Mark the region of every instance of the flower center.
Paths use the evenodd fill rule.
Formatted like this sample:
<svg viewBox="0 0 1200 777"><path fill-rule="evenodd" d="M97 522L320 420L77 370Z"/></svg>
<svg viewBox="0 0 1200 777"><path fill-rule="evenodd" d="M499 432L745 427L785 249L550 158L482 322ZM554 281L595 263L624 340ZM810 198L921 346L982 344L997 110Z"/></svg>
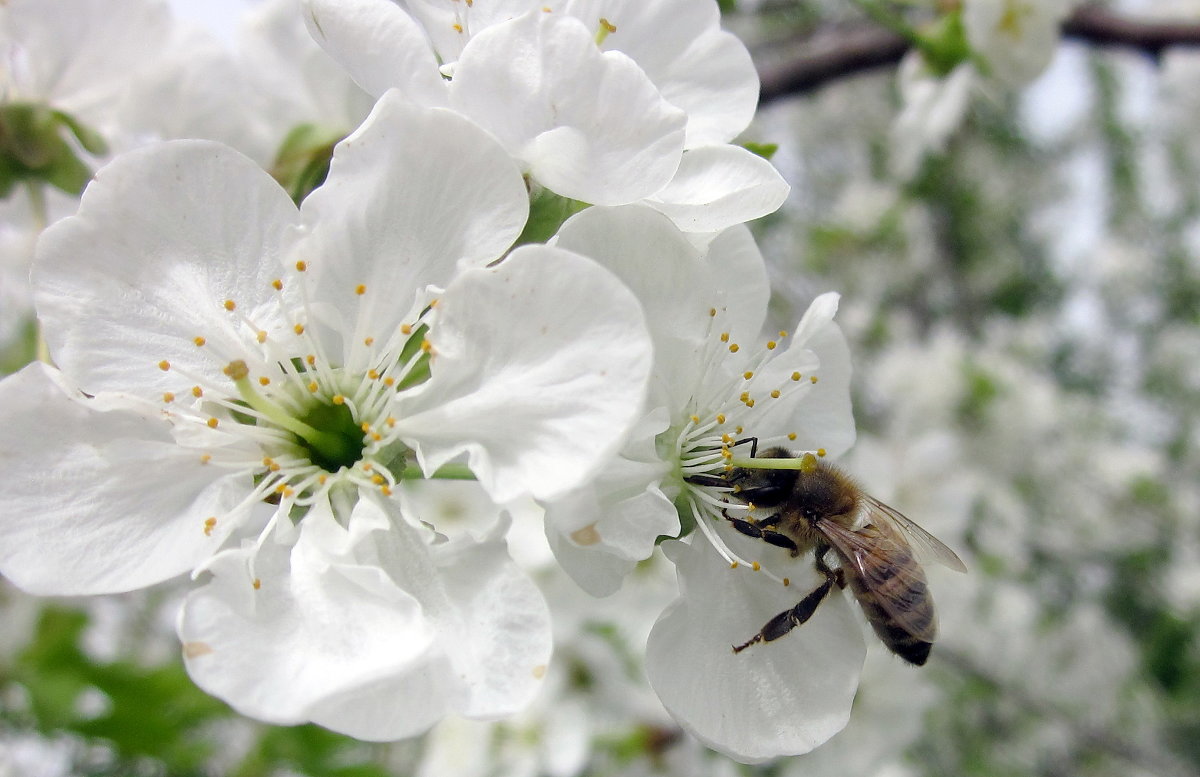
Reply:
<svg viewBox="0 0 1200 777"><path fill-rule="evenodd" d="M315 403L296 419L302 423L323 433L314 440L296 434L297 442L307 453L312 463L329 472L336 472L343 468L352 468L362 457L365 446L363 431L354 418L350 408L343 404Z"/></svg>

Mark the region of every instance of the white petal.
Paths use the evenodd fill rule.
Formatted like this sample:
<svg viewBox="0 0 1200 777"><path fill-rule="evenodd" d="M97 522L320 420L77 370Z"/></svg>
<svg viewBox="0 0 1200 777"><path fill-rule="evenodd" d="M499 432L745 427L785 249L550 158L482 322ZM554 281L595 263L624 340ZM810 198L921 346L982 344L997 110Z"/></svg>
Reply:
<svg viewBox="0 0 1200 777"><path fill-rule="evenodd" d="M681 531L676 507L655 485L629 498L617 499L614 489L587 488L586 492L548 505L546 518L547 536L558 562L578 585L593 596L607 596L619 590L625 577L639 562L651 556L659 536L676 536ZM591 518L590 522L573 530L572 524Z"/></svg>
<svg viewBox="0 0 1200 777"><path fill-rule="evenodd" d="M654 207L670 216L681 229L690 232L715 232L774 212L785 200L790 188L779 173L769 161L739 146L721 145L695 148L684 153L679 168L670 183L647 200Z"/></svg>
<svg viewBox="0 0 1200 777"><path fill-rule="evenodd" d="M651 348L638 300L611 274L593 262L564 250L543 246L520 247L497 267L464 272L447 290L438 303L438 321L429 336L434 349L431 380L400 397L398 431L415 446L427 474L465 451L472 471L497 502L507 502L526 492L538 498L552 498L580 485L621 444L630 425L638 418L651 365Z"/></svg>
<svg viewBox="0 0 1200 777"><path fill-rule="evenodd" d="M446 103L446 87L438 69L438 62L421 27L396 4L387 0L304 0L305 20L314 39L349 72L352 78L367 92L379 98L390 88L399 88L407 98L422 105L439 106Z"/></svg>
<svg viewBox="0 0 1200 777"><path fill-rule="evenodd" d="M164 391L179 391L181 378L158 367L160 359L214 382L228 382L220 373L230 357L243 351L238 319L223 307L225 300L235 300L239 311L265 330L275 331L287 325L277 315L277 294L270 284L280 273L279 247L282 234L297 218L295 207L282 189L249 159L222 145L203 141L172 141L125 154L101 170L85 192L77 216L55 223L41 237L33 278L37 308L54 361L87 393L125 392L157 400ZM196 347L195 337L207 338L207 347Z"/></svg>
<svg viewBox="0 0 1200 777"><path fill-rule="evenodd" d="M365 688L401 673L434 678L447 674L444 659L428 655L435 635L412 594L400 588L380 569L352 563L321 547L320 538L341 531L328 511L306 515L296 546L268 540L257 553L253 545L219 554L208 567L212 581L188 595L178 623L188 671L197 684L249 716L280 724L305 722L331 697ZM445 694L440 692L418 704L413 700L397 699L396 706L418 715L414 726L395 735L402 736L418 732L437 718L437 703ZM338 730L358 735L355 724L345 720ZM436 708L432 716L421 715L425 706Z"/></svg>
<svg viewBox="0 0 1200 777"><path fill-rule="evenodd" d="M665 101L639 67L623 53L599 51L589 30L574 18L535 10L517 19L487 28L470 40L456 66L450 89L451 105L495 134L509 151L521 160L540 183L563 196L595 204L623 204L651 195L667 184L678 165L682 151L685 115Z"/></svg>
<svg viewBox="0 0 1200 777"><path fill-rule="evenodd" d="M0 382L0 469L5 473L0 485L0 571L17 585L33 593L62 595L107 593L141 588L192 570L217 550L238 521L227 513L251 490L250 479L202 465L199 454L183 450L173 443L166 423L128 411L95 409L96 401L66 395L45 365L35 364ZM219 519L206 534L206 520L212 516Z"/></svg>
<svg viewBox="0 0 1200 777"><path fill-rule="evenodd" d="M865 655L865 642L846 595L835 591L820 605L811 620L781 638L734 653L731 646L747 641L778 613L792 607L820 582L820 577L798 565L812 565L808 559L798 561L792 587L785 587L745 568L731 569L698 532L690 545L679 543L668 552L677 565L682 595L662 616L651 631L647 646L647 677L667 709L685 729L709 746L741 762L754 763L778 756L806 753L842 729L847 722Z"/></svg>
<svg viewBox="0 0 1200 777"><path fill-rule="evenodd" d="M569 13L579 18L594 32L598 29L601 16L616 28L603 42L603 48L619 50L629 55L657 86L667 100L688 113L686 148L729 141L748 125L756 109L759 85L758 77L746 47L733 35L720 29L720 15L715 3L690 0L578 0L569 4Z"/></svg>
<svg viewBox="0 0 1200 777"><path fill-rule="evenodd" d="M726 328L731 332L731 341L751 343L759 340L770 297L770 291L765 262L750 230L744 225L739 224L722 231L709 242L704 258L710 275L715 279L722 293L726 309Z"/></svg>
<svg viewBox="0 0 1200 777"><path fill-rule="evenodd" d="M178 624L189 672L199 685L249 715L277 723L311 721L364 740L387 740L418 734L448 713L485 717L512 713L535 694L550 648L548 612L537 588L507 559L502 541L450 543L431 547L403 517L385 512L394 506L360 498L346 530L324 509L305 516L295 548L268 541L256 555L249 549L224 553L211 566L213 581L189 596Z"/></svg>
<svg viewBox="0 0 1200 777"><path fill-rule="evenodd" d="M382 340L410 315L416 292L429 284L445 286L460 266L481 266L500 257L522 231L528 214L528 196L521 173L507 153L484 131L448 110L419 108L392 91L383 97L360 128L336 147L327 181L304 201L301 214L311 230L297 250L319 276L313 296L345 314L357 313L361 327L345 321L341 331L357 340L368 333ZM367 288L364 295L356 293L359 283Z"/></svg>

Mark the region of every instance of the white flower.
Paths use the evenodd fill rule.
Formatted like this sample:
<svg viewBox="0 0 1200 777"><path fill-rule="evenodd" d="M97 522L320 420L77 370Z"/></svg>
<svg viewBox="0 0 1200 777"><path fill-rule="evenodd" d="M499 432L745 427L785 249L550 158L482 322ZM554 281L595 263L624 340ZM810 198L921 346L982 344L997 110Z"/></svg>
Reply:
<svg viewBox="0 0 1200 777"><path fill-rule="evenodd" d="M970 45L987 63L991 75L1010 85L1020 85L1031 80L1043 71L1050 62L1058 45L1061 24L1078 0L963 0L963 22Z"/></svg>
<svg viewBox="0 0 1200 777"><path fill-rule="evenodd" d="M191 596L179 623L194 679L241 710L276 722L312 720L364 738L390 738L418 731L448 711L479 718L506 713L532 694L549 649L548 622L537 590L514 569L497 538L441 544L423 520L390 497L399 479L442 469L473 474L498 502L526 493L545 499L580 485L619 444L640 406L651 354L637 302L610 273L569 251L541 246L522 247L491 268L524 226L528 196L516 165L484 132L452 112L411 107L392 93L336 152L328 181L297 210L285 192L248 159L217 143L185 140L131 152L100 171L76 215L46 230L35 271L36 302L59 373L37 364L0 383L0 536L0 572L23 588L38 593L100 593L142 587L201 567L213 578Z"/></svg>
<svg viewBox="0 0 1200 777"><path fill-rule="evenodd" d="M914 50L902 60L897 77L903 108L896 118L889 132L892 150L891 165L896 175L903 179L913 178L927 155L941 153L950 137L962 124L969 102L970 92L976 77L976 71L971 64L958 65L949 75L939 77L929 71L921 54Z"/></svg>
<svg viewBox="0 0 1200 777"><path fill-rule="evenodd" d="M752 347L765 315L767 293L763 261L746 229L738 227L715 238L702 256L668 220L644 207L588 209L563 225L556 244L591 255L622 278L642 301L656 350L647 411L621 452L595 481L547 506L547 532L560 562L584 588L598 595L612 593L638 561L651 555L659 538L680 534L679 510L695 530L686 541L665 544L678 569L682 596L660 619L648 640L647 673L665 706L684 728L712 747L745 762L808 751L845 725L866 647L846 597L830 596L810 622L764 649L734 655L730 646L747 641L774 615L793 606L822 581L809 559L792 559L787 551L737 533L723 516L723 489L703 485L705 477L720 478L736 442L753 436L761 447L782 446L836 456L850 446L854 436L849 400L849 359L844 340L833 320L838 298L830 293L817 299L792 334L782 333L759 348Z"/></svg>
<svg viewBox="0 0 1200 777"><path fill-rule="evenodd" d="M691 0L610 3L602 10L589 3L519 1L494 3L369 0L306 0L311 33L372 94L395 86L423 104L452 106L496 135L538 183L561 195L588 203L614 205L644 200L668 214L688 231L711 232L774 211L786 196L787 186L767 161L728 142L749 124L757 99L758 80L746 49L734 36L720 29L716 4Z"/></svg>

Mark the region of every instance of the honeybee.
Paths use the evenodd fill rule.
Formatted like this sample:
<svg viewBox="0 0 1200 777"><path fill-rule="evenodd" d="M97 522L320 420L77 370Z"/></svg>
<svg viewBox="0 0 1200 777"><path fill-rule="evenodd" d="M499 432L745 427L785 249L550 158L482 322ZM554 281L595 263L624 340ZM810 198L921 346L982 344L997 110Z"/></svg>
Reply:
<svg viewBox="0 0 1200 777"><path fill-rule="evenodd" d="M963 573L967 567L951 549L895 509L866 494L849 476L808 452L801 457L797 468L781 469L735 468L725 477L735 499L758 508L776 509L769 517L757 520L725 515L737 531L791 551L795 558L811 549L817 568L826 580L796 605L771 619L750 640L733 648L736 654L757 643L777 640L808 620L834 586L850 589L880 640L894 653L916 667L925 664L936 636L936 617L921 561L938 563ZM794 454L783 447L766 449L759 458L794 458ZM831 550L837 560L836 568L826 562ZM753 440L752 458L756 457L757 442Z"/></svg>

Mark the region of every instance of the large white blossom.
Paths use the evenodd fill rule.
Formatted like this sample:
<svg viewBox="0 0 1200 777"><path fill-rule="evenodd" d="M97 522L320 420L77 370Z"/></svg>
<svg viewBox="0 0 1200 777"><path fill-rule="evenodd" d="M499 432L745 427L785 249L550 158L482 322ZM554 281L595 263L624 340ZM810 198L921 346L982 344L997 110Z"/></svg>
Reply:
<svg viewBox="0 0 1200 777"><path fill-rule="evenodd" d="M776 445L834 456L846 450L855 438L849 403L849 358L844 339L833 320L838 298L830 293L817 299L792 333L781 332L756 347L766 308L767 292L763 260L744 226L720 234L702 255L663 215L641 206L583 211L564 224L555 244L593 256L625 281L642 302L656 350L647 411L622 450L596 480L547 505L547 532L560 562L581 586L598 595L612 593L638 562L650 556L659 540L681 534L680 512L689 537L664 545L678 569L682 597L659 619L648 642L647 672L654 689L680 725L710 746L745 762L808 751L836 733L847 719L866 647L846 596L830 596L809 623L767 646L735 655L730 647L751 638L773 616L795 604L822 581L808 558L793 559L787 551L737 533L722 515L723 493L695 476L721 477L734 442L754 436L761 448Z"/></svg>
<svg viewBox="0 0 1200 777"><path fill-rule="evenodd" d="M424 104L452 106L496 135L536 182L561 195L592 204L615 205L644 200L669 215L688 232L712 232L774 211L786 195L787 187L767 161L729 142L748 125L757 100L758 80L747 51L737 38L721 29L716 3L691 0L604 3L563 1L453 2L448 0L306 0L311 33L367 91L377 94L394 86Z"/></svg>
<svg viewBox="0 0 1200 777"><path fill-rule="evenodd" d="M197 683L250 715L281 723L311 720L366 739L387 739L416 733L446 713L485 718L510 712L534 694L549 654L549 621L539 592L510 562L498 533L446 542L392 492L402 478L445 472L476 477L494 499L551 498L583 483L619 443L640 406L651 356L638 303L612 274L570 251L542 246L518 248L493 267L523 227L529 205L522 177L508 155L484 132L450 111L416 108L391 93L336 151L328 181L297 210L286 193L250 160L216 142L177 141L130 152L103 169L85 194L79 212L44 233L34 274L37 307L57 370L36 364L0 383L0 536L0 572L26 590L49 595L130 590L198 569L206 582L188 597L179 625L190 672Z"/></svg>

